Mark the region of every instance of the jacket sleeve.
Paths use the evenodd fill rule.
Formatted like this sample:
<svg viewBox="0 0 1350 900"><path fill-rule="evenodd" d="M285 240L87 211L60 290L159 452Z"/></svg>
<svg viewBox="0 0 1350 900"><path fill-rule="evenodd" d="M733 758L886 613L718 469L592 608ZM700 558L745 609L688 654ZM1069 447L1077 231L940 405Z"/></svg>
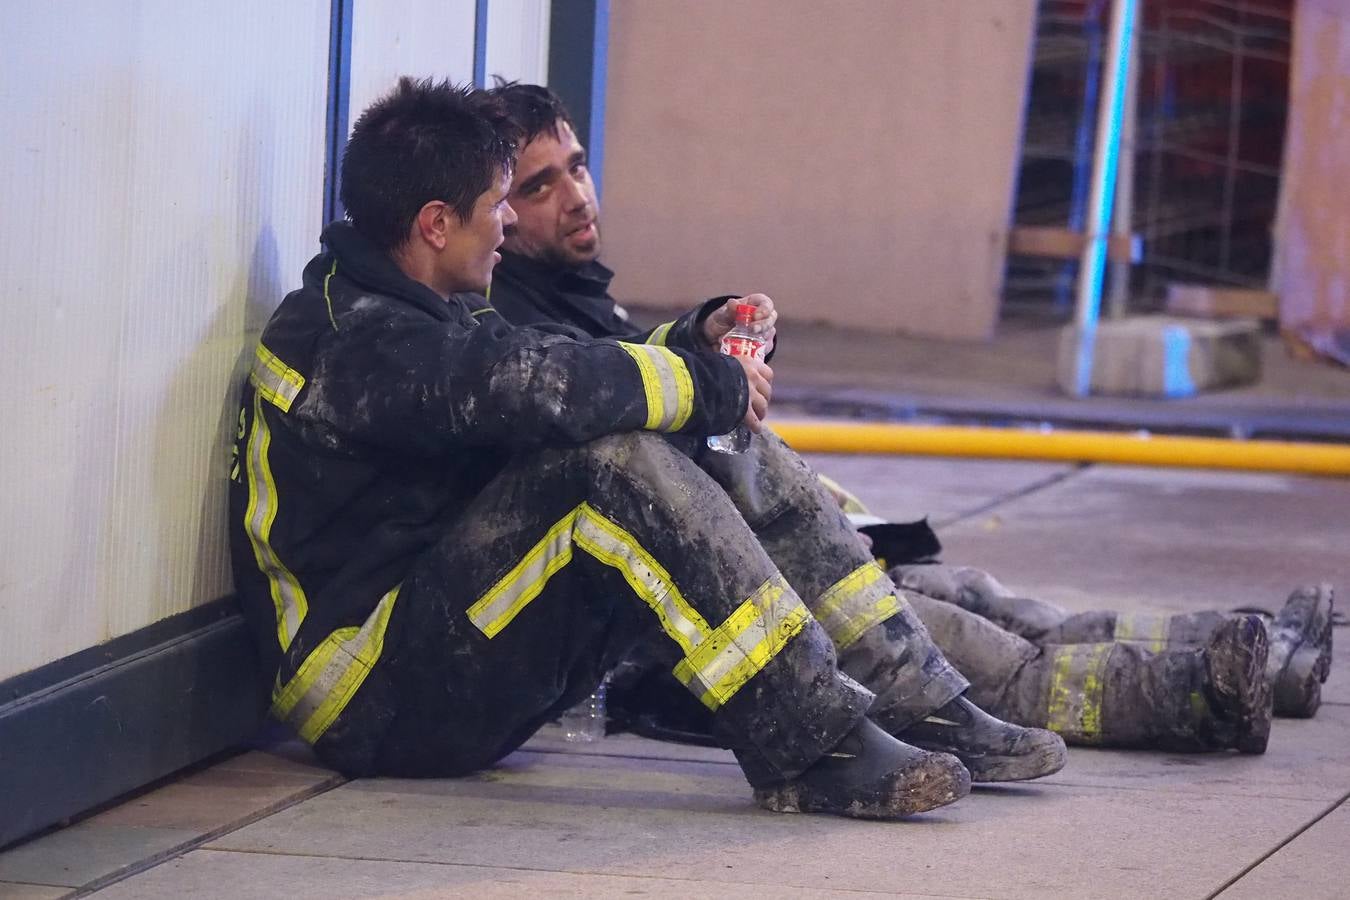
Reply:
<svg viewBox="0 0 1350 900"><path fill-rule="evenodd" d="M604 340L584 340L532 328L514 328L498 316L484 316L474 325L401 316L380 316L357 322L348 317L340 330L325 333L314 348L313 370L294 412L300 419L373 445L432 455L458 447L508 447L579 443L612 433L643 429L705 435L728 431L745 416L749 388L737 362L714 354Z"/></svg>

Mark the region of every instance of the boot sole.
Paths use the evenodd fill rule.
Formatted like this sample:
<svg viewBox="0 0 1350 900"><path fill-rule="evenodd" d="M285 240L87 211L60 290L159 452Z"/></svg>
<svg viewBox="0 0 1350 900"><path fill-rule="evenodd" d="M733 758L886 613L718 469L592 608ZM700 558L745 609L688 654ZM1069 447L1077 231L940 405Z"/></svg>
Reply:
<svg viewBox="0 0 1350 900"><path fill-rule="evenodd" d="M846 791L829 791L801 781L792 781L772 787L755 789L755 802L764 809L781 813L826 813L862 819L895 819L928 811L952 803L970 793L971 776L956 759L939 755L889 774L873 784Z"/></svg>
<svg viewBox="0 0 1350 900"><path fill-rule="evenodd" d="M1313 615L1311 632L1291 655L1284 668L1273 681L1276 716L1310 719L1320 707L1320 684L1326 682L1332 662L1334 595L1326 585L1318 585L1315 589L1317 596L1316 608Z"/></svg>

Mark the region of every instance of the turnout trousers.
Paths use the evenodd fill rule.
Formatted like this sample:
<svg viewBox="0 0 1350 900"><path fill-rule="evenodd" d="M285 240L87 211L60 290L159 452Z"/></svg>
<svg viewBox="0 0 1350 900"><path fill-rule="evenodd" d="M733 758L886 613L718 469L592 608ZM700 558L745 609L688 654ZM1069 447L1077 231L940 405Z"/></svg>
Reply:
<svg viewBox="0 0 1350 900"><path fill-rule="evenodd" d="M322 758L346 772L414 776L454 776L487 766L519 746L543 723L592 692L604 674L637 642L655 642L665 647L672 677L706 710L754 786L797 775L837 743L870 709L908 703L920 717L964 689L965 683L929 642L922 626L896 628L894 642L905 645L882 666L839 666L828 623L865 632L898 616L874 586L890 581L859 552L833 562L835 592L822 606L828 616L818 622L804 602L829 575L798 581L778 567L727 493L669 441L659 436L631 432L571 448L549 448L517 456L447 527L444 539L417 559L397 593L383 654L343 714L315 745ZM861 596L887 605L870 626ZM833 526L852 540L841 517Z"/></svg>

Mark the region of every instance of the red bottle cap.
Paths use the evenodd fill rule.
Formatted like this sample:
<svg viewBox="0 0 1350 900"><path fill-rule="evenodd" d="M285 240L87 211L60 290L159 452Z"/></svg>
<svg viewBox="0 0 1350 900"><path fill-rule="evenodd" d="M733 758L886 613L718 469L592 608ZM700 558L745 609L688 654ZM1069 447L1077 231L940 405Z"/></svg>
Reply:
<svg viewBox="0 0 1350 900"><path fill-rule="evenodd" d="M757 307L751 304L741 303L736 306L736 320L737 324L750 324L754 317Z"/></svg>

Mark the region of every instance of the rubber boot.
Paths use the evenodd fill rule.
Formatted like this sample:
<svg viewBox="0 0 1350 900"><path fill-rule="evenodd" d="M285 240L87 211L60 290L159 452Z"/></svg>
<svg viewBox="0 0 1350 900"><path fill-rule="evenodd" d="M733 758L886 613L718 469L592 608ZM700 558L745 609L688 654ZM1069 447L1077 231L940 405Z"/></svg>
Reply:
<svg viewBox="0 0 1350 900"><path fill-rule="evenodd" d="M991 716L963 696L952 701L898 735L904 741L926 750L949 753L957 757L970 772L972 781L979 783L1031 780L1059 772L1067 762L1064 738L1045 729L1021 727Z"/></svg>
<svg viewBox="0 0 1350 900"><path fill-rule="evenodd" d="M1267 668L1267 675L1273 688L1275 715L1304 718L1313 716L1319 707L1321 686L1329 674L1332 655L1334 595L1331 585L1322 584L1313 586L1302 586L1293 592L1270 625L1271 645Z"/></svg>
<svg viewBox="0 0 1350 900"><path fill-rule="evenodd" d="M865 717L839 744L800 775L792 779L753 786L756 804L774 812L825 813L864 819L895 819L927 811L953 802L970 793L970 774L954 756L917 749L892 737Z"/></svg>
<svg viewBox="0 0 1350 900"><path fill-rule="evenodd" d="M1265 623L1257 615L1241 615L1228 620L1216 630L1205 650L1206 666L1216 713L1209 736L1219 747L1232 747L1243 753L1260 754L1265 752L1271 727L1272 707L1271 683L1266 674L1269 651L1269 641Z"/></svg>

